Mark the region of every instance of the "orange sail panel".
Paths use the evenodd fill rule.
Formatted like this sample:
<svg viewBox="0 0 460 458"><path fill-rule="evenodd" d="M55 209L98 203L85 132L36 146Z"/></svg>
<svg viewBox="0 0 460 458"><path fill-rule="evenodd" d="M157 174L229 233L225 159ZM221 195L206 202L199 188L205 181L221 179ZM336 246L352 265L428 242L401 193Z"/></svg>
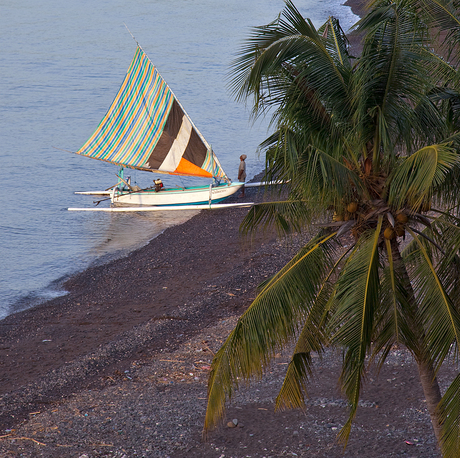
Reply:
<svg viewBox="0 0 460 458"><path fill-rule="evenodd" d="M94 133L77 153L88 157L113 163L121 166L150 171L191 176L227 178L210 147L199 132L198 132L166 83L140 47L138 47L121 87L110 107Z"/></svg>
<svg viewBox="0 0 460 458"><path fill-rule="evenodd" d="M178 165L176 169L176 173L180 175L196 176L200 176L208 178L212 178L212 174L208 172L200 168L199 168L192 163L188 161L184 158L182 158Z"/></svg>

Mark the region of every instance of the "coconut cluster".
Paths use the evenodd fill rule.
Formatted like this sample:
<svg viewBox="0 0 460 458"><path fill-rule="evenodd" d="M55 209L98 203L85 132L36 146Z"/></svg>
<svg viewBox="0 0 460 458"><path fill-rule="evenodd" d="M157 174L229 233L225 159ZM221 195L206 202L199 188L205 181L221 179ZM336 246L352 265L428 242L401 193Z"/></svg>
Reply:
<svg viewBox="0 0 460 458"><path fill-rule="evenodd" d="M393 216L387 204L383 200L377 199L372 201L361 202L353 201L349 202L343 207L341 211L336 210L333 214L332 221L336 223L353 220L356 222L350 232L357 239L363 231L375 227L380 216L385 216L383 235L384 239L391 240L398 237L404 237L406 232L406 226L410 219L404 210L400 210Z"/></svg>
<svg viewBox="0 0 460 458"><path fill-rule="evenodd" d="M357 212L358 208L358 203L354 201L349 203L346 207L346 211L342 214L335 212L334 212L332 220L335 222L346 221L351 220L349 219L354 219L353 215Z"/></svg>
<svg viewBox="0 0 460 458"><path fill-rule="evenodd" d="M389 240L393 239L397 237L405 237L405 227L409 220L408 216L404 213L401 212L396 215L394 227L390 226L385 229L383 235L385 239Z"/></svg>

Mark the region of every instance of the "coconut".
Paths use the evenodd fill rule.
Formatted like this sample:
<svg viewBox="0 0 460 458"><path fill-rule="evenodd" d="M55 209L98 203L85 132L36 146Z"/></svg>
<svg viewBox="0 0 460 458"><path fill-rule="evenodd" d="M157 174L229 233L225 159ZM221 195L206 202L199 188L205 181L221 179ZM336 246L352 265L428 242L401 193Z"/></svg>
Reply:
<svg viewBox="0 0 460 458"><path fill-rule="evenodd" d="M392 227L387 227L385 230L383 236L384 234L385 239L390 240L394 238L395 236L395 232Z"/></svg>
<svg viewBox="0 0 460 458"><path fill-rule="evenodd" d="M354 213L356 212L358 208L358 204L355 202L350 202L347 207L347 211L350 213Z"/></svg>
<svg viewBox="0 0 460 458"><path fill-rule="evenodd" d="M398 213L396 216L396 221L400 223L405 224L407 223L409 219L407 215L404 213Z"/></svg>

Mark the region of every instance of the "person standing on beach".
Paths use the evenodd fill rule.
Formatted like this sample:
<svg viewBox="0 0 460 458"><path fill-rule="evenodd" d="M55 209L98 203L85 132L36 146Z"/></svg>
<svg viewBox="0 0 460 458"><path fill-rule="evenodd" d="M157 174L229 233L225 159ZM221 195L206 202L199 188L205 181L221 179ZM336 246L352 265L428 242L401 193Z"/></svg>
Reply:
<svg viewBox="0 0 460 458"><path fill-rule="evenodd" d="M241 182L245 182L246 178L246 163L244 162L247 157L247 156L243 154L243 155L240 156L240 162L238 172L238 181ZM244 185L243 185L241 189L241 193L240 197L244 197L245 192Z"/></svg>

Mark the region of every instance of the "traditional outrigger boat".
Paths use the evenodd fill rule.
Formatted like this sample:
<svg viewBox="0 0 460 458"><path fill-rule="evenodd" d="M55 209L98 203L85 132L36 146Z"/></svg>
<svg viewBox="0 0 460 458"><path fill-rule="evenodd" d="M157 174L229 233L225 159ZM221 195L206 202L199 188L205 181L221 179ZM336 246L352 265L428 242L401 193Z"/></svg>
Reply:
<svg viewBox="0 0 460 458"><path fill-rule="evenodd" d="M165 206L207 204L219 202L238 191L245 184L240 182L232 182L223 170L211 147L195 126L169 87L139 45L138 46L127 74L113 102L94 133L76 153L91 158L112 163L120 167L118 183L111 190L77 192L77 194L104 195L114 204L149 206ZM123 171L125 167L139 170L164 174L207 178L213 181L207 186L164 188L157 179L151 187L143 189L131 184L129 180L124 178Z"/></svg>

